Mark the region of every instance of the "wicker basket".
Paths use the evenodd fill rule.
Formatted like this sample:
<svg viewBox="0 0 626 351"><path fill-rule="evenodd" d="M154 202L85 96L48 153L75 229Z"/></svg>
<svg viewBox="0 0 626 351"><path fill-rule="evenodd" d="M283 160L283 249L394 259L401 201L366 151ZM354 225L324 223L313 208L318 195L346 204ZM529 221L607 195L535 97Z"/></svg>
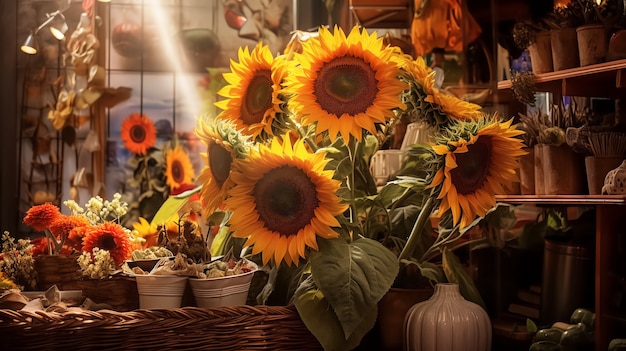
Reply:
<svg viewBox="0 0 626 351"><path fill-rule="evenodd" d="M2 346L8 350L184 350L322 350L320 344L305 326L294 307L276 306L245 306L240 306L205 309L194 307L187 307L176 309L138 310L130 312L118 312L109 310L59 313L0 310L0 335L2 335Z"/></svg>
<svg viewBox="0 0 626 351"><path fill-rule="evenodd" d="M47 289L56 284L59 290L76 290L80 289L77 284L77 280L80 278L79 267L77 262L78 254L70 255L40 255L35 257L35 269L37 273L37 289L43 291Z"/></svg>
<svg viewBox="0 0 626 351"><path fill-rule="evenodd" d="M122 312L131 311L139 308L139 297L135 278L123 276L101 279L102 280L92 279L79 280L75 282L79 290L83 290L83 296L89 298L97 303L105 303L111 306L111 309Z"/></svg>

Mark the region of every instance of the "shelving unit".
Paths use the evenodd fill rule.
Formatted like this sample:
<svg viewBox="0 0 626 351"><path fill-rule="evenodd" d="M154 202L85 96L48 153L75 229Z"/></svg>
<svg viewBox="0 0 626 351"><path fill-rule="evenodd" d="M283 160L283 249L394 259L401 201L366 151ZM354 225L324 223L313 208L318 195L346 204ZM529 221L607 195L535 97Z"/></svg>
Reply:
<svg viewBox="0 0 626 351"><path fill-rule="evenodd" d="M544 73L535 75L535 83L538 91L549 91L556 95L567 96L603 97L612 98L622 98L626 97L626 59L611 61L587 66L574 68L553 72ZM497 83L498 90L504 90L509 89L513 86L510 80L504 80Z"/></svg>
<svg viewBox="0 0 626 351"><path fill-rule="evenodd" d="M626 329L626 312L615 305L615 297L622 292L619 285L626 277L626 270L622 261L626 250L626 231L622 228L623 224L622 218L626 218L626 195L507 195L496 197L497 201L515 204L526 204L542 206L595 206L596 210L595 287L595 350L606 350L610 341L614 338L623 337ZM620 330L623 335L617 335Z"/></svg>

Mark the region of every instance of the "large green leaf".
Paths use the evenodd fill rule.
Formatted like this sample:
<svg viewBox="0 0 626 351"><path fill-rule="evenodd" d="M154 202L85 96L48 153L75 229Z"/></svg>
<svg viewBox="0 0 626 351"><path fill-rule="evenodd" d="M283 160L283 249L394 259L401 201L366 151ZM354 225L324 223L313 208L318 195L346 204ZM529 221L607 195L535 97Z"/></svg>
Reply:
<svg viewBox="0 0 626 351"><path fill-rule="evenodd" d="M340 351L351 350L357 347L367 332L372 329L375 324L377 316L377 309L371 309L363 312L363 317L359 322L351 336L346 339L343 332L341 323L320 290L310 290L298 296L295 300L295 305L302 320L309 330L317 339L323 347L325 351Z"/></svg>
<svg viewBox="0 0 626 351"><path fill-rule="evenodd" d="M396 256L377 241L366 238L361 238L349 244L340 239L319 240L319 251L311 253L311 272L316 284L320 289L333 308L341 324L344 334L348 338L355 332L368 313L377 309L377 303L391 286L399 270L399 264Z"/></svg>
<svg viewBox="0 0 626 351"><path fill-rule="evenodd" d="M464 298L481 306L486 309L485 303L482 299L473 279L465 269L456 255L450 250L444 247L442 258L443 270L449 282L458 284L460 291Z"/></svg>
<svg viewBox="0 0 626 351"><path fill-rule="evenodd" d="M152 219L151 224L159 225L165 223L181 209L187 202L191 196L197 193L201 190L202 186L198 186L197 188L191 189L180 194L174 196L170 196L165 200Z"/></svg>

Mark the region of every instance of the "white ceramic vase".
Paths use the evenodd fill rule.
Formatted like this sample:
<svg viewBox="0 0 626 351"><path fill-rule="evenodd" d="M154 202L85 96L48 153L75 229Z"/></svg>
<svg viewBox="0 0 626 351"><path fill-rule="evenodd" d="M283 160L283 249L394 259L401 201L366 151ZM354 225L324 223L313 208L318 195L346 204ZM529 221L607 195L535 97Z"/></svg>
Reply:
<svg viewBox="0 0 626 351"><path fill-rule="evenodd" d="M447 283L437 284L431 298L410 308L405 317L404 332L404 350L409 351L430 351L434 350L441 351L490 351L492 331L490 318L484 309L479 305L464 299L460 293L458 284Z"/></svg>

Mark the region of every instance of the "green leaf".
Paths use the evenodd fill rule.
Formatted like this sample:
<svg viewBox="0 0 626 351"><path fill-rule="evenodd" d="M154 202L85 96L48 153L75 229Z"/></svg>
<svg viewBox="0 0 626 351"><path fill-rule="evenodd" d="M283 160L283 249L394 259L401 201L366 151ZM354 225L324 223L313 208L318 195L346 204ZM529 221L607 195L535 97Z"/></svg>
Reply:
<svg viewBox="0 0 626 351"><path fill-rule="evenodd" d="M361 238L348 245L343 239L319 240L319 251L311 253L311 272L316 284L324 294L336 313L346 337L350 337L369 312L377 309L377 303L391 286L399 270L399 264L396 256L377 241L366 238Z"/></svg>
<svg viewBox="0 0 626 351"><path fill-rule="evenodd" d="M165 223L171 218L188 202L188 198L181 198L170 196L165 201L158 210L152 219L151 224L161 225Z"/></svg>
<svg viewBox="0 0 626 351"><path fill-rule="evenodd" d="M351 336L346 339L343 334L341 324L337 316L330 307L328 302L319 290L309 290L295 298L295 305L302 320L306 326L321 344L325 351L340 351L351 350L357 347L366 333L374 327L377 316L377 309L371 309L367 311L363 311L363 317L359 322Z"/></svg>
<svg viewBox="0 0 626 351"><path fill-rule="evenodd" d="M462 265L459 259L451 250L444 248L442 258L443 270L449 282L458 284L460 291L464 298L481 306L486 309L485 305L472 278Z"/></svg>

